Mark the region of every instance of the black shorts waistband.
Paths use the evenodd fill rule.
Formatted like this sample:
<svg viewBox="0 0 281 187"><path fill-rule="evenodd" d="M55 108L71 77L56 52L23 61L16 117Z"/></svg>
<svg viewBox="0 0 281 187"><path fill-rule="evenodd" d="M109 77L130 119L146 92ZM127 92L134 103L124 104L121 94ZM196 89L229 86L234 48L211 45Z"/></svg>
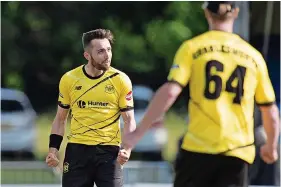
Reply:
<svg viewBox="0 0 281 187"><path fill-rule="evenodd" d="M89 145L77 143L68 143L67 146L70 147L90 149L97 150L102 150L112 152L110 151L115 152L120 150L120 147L115 145Z"/></svg>

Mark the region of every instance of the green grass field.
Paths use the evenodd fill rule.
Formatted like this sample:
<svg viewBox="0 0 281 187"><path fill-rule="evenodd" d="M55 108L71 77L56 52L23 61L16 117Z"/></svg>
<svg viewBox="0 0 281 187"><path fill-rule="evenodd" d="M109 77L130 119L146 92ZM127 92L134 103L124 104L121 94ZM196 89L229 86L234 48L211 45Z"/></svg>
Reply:
<svg viewBox="0 0 281 187"><path fill-rule="evenodd" d="M5 168L7 169L2 168L1 175L1 184L37 184L58 183L58 178L53 174L52 170L47 170L15 169L17 170ZM168 136L169 140L163 151L163 156L165 160L169 161L173 161L177 151L177 142L180 136L184 133L185 129L185 122L183 118L179 116L172 112L171 112L166 115L165 121L165 125L168 130ZM37 134L35 151L36 159L44 162L48 149L49 136L51 128L51 124L55 115L53 111L39 115L38 117L36 125ZM63 160L67 139L66 137L69 131L69 124L68 122L66 132L63 143L60 150L60 160ZM62 168L62 165L59 166ZM59 163L62 164L62 162Z"/></svg>
<svg viewBox="0 0 281 187"><path fill-rule="evenodd" d="M52 172L52 170L36 170L38 169L30 170L23 170L3 169L1 172L1 184L54 184L59 183L59 178L54 176L54 175Z"/></svg>
<svg viewBox="0 0 281 187"><path fill-rule="evenodd" d="M172 112L169 112L166 116L165 121L165 125L168 130L168 134L169 140L163 151L163 155L165 159L165 160L172 161L174 158L176 154L177 150L177 142L179 138L184 132L186 128L185 122L183 118L179 116ZM48 112L50 113L41 114L38 118L36 128L37 126L37 137L36 146L35 150L37 159L42 160L44 160L47 153L48 149L49 136L51 128L51 124L56 113L52 112ZM66 134L64 138L63 143L60 150L61 159L63 157L67 141L66 135L68 134L69 130L69 126L70 124L68 122L67 127Z"/></svg>

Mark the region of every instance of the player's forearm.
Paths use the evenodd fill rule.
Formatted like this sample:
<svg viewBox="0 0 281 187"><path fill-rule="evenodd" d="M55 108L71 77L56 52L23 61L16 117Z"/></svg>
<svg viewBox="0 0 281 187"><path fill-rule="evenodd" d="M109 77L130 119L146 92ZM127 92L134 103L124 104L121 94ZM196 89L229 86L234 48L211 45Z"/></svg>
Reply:
<svg viewBox="0 0 281 187"><path fill-rule="evenodd" d="M272 147L277 147L279 134L280 134L280 129L279 124L280 126L279 119L279 113L278 109L276 105L272 105L272 106L265 107L261 107L262 116L263 124L267 137L267 142L268 144L274 146Z"/></svg>
<svg viewBox="0 0 281 187"><path fill-rule="evenodd" d="M55 118L54 122L53 122L50 136L49 147L49 152L57 153L59 149L62 142L65 130L66 119L64 120L56 118Z"/></svg>
<svg viewBox="0 0 281 187"><path fill-rule="evenodd" d="M166 83L161 87L159 89L156 93L151 102L141 123L137 129L142 134L156 121L157 121L163 117L166 111L170 108L177 98L179 94L181 91L181 89L176 89L172 87L171 87L170 83Z"/></svg>
<svg viewBox="0 0 281 187"><path fill-rule="evenodd" d="M134 110L128 110L130 111L126 111L121 113L124 123L123 134L125 135L130 133L134 131L135 131L136 127L136 124L134 116ZM126 147L124 147L125 149L130 151L132 149L130 149Z"/></svg>
<svg viewBox="0 0 281 187"><path fill-rule="evenodd" d="M124 125L123 133L126 134L133 132L136 128L136 124L134 114L134 110L131 110L127 111L121 113L123 119Z"/></svg>
<svg viewBox="0 0 281 187"><path fill-rule="evenodd" d="M128 134L134 131L135 131L136 127L136 123L135 120L133 120L129 122L124 122L124 127L123 131L124 135ZM122 147L128 151L131 151L131 149L123 145Z"/></svg>
<svg viewBox="0 0 281 187"><path fill-rule="evenodd" d="M56 118L53 123L52 125L51 134L56 134L62 136L64 136L66 123L68 121L65 119L58 119Z"/></svg>
<svg viewBox="0 0 281 187"><path fill-rule="evenodd" d="M133 120L129 122L123 122L125 123L124 126L124 134L127 134L133 132L136 128L136 124L135 120Z"/></svg>
<svg viewBox="0 0 281 187"><path fill-rule="evenodd" d="M53 152L57 152L58 151L63 140L64 133L65 131L65 127L67 119L68 113L68 109L60 108L62 107L58 106L58 110L55 118L53 122L51 132L49 144L49 151Z"/></svg>

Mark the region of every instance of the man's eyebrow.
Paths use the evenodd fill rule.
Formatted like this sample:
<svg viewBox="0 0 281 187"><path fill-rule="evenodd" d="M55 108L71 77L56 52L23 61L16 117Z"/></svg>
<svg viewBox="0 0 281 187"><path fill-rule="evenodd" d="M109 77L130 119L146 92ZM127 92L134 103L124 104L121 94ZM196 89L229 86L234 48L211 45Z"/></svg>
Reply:
<svg viewBox="0 0 281 187"><path fill-rule="evenodd" d="M97 51L105 50L105 48L98 48Z"/></svg>

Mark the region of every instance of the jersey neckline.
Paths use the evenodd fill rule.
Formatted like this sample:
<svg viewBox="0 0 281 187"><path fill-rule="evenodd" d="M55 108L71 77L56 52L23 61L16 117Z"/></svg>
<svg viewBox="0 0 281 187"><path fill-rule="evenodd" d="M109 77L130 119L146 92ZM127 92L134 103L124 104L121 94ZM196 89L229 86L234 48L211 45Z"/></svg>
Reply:
<svg viewBox="0 0 281 187"><path fill-rule="evenodd" d="M221 33L234 36L241 38L239 35L233 32L228 32L220 30L209 30L209 32L214 32Z"/></svg>
<svg viewBox="0 0 281 187"><path fill-rule="evenodd" d="M92 79L98 79L104 75L106 71L102 71L104 72L100 75L94 77L88 74L87 73L85 68L86 64L84 64L82 68L84 74L87 78Z"/></svg>

